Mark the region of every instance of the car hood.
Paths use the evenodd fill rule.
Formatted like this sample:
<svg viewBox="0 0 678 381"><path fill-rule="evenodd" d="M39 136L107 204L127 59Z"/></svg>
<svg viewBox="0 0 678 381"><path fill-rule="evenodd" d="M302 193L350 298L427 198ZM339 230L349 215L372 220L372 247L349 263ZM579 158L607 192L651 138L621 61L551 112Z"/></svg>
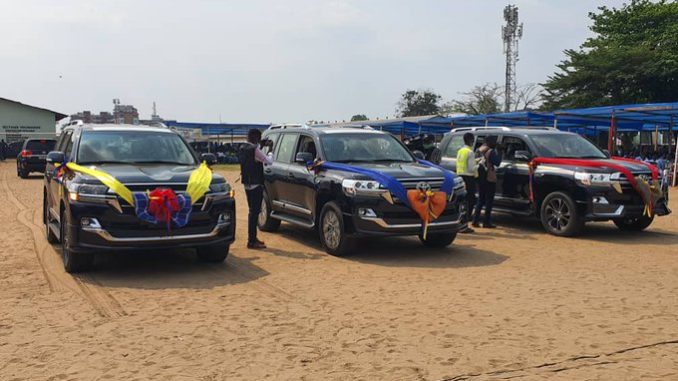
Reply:
<svg viewBox="0 0 678 381"><path fill-rule="evenodd" d="M184 165L150 164L139 165L129 164L102 164L94 166L87 166L104 172L112 176L124 184L137 184L150 183L154 184L173 183L187 183L191 174L197 167L196 165ZM90 176L82 174L78 174L80 182L87 183L97 183L99 181ZM213 182L224 182L223 177L213 174Z"/></svg>
<svg viewBox="0 0 678 381"><path fill-rule="evenodd" d="M418 163L355 163L349 164L356 167L378 171L398 179L419 178L443 177L441 170ZM359 174L351 173L347 173L346 177L349 178L367 178Z"/></svg>
<svg viewBox="0 0 678 381"><path fill-rule="evenodd" d="M650 169L644 164L639 162L630 162L621 160L607 159L591 159L592 162L601 163L601 165L608 164L612 165L621 166L629 170L633 173L651 173ZM604 168L586 167L573 165L569 165L547 164L550 166L556 166L578 171L582 171L598 173L614 173L619 171L612 169L608 168ZM573 159L576 160L581 160L579 159Z"/></svg>

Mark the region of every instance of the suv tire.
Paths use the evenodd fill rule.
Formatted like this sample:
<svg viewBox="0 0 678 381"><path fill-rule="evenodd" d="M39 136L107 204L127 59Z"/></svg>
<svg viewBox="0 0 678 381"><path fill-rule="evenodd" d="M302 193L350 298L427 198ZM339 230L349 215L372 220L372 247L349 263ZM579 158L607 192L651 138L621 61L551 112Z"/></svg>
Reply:
<svg viewBox="0 0 678 381"><path fill-rule="evenodd" d="M48 243L53 244L59 242L59 238L54 234L50 228L50 223L49 212L46 195L43 198L43 220L45 228L45 233Z"/></svg>
<svg viewBox="0 0 678 381"><path fill-rule="evenodd" d="M29 174L27 171L19 169L18 172L19 177L23 179L24 179L28 178Z"/></svg>
<svg viewBox="0 0 678 381"><path fill-rule="evenodd" d="M76 273L89 270L92 266L94 257L91 252L73 252L70 248L70 241L66 232L66 228L70 223L70 218L68 213L62 212L60 220L60 237L64 267L67 273Z"/></svg>
<svg viewBox="0 0 678 381"><path fill-rule="evenodd" d="M199 260L204 262L217 263L223 262L227 257L229 252L230 246L229 244L219 244L215 245L207 246L197 248L197 255Z"/></svg>
<svg viewBox="0 0 678 381"><path fill-rule="evenodd" d="M343 214L338 205L334 202L327 202L323 207L318 221L319 229L319 234L322 245L326 252L335 256L346 256L353 247L353 239L346 234L343 218Z"/></svg>
<svg viewBox="0 0 678 381"><path fill-rule="evenodd" d="M641 231L645 229L651 225L655 217L642 216L637 218L627 218L617 219L613 220L614 224L621 230L626 231Z"/></svg>
<svg viewBox="0 0 678 381"><path fill-rule="evenodd" d="M263 192L263 193L261 210L258 217L257 224L260 230L266 232L273 232L277 231L280 227L281 221L271 217L271 213L270 200L266 191Z"/></svg>
<svg viewBox="0 0 678 381"><path fill-rule="evenodd" d="M424 241L423 235L419 233L419 238L421 242L425 247L432 248L443 248L448 246L453 243L456 237L457 233L455 231L450 233L443 233L427 234L427 237Z"/></svg>
<svg viewBox="0 0 678 381"><path fill-rule="evenodd" d="M584 225L584 221L576 207L576 203L568 193L558 192L553 192L546 196L541 205L540 219L545 230L549 233L557 236L570 237L579 234Z"/></svg>

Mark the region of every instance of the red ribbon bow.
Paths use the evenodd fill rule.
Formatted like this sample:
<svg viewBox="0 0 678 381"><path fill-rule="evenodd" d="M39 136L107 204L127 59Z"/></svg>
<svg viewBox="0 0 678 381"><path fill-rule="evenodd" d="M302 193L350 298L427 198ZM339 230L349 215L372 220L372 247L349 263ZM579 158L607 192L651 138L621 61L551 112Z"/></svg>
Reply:
<svg viewBox="0 0 678 381"><path fill-rule="evenodd" d="M163 188L157 188L149 193L149 199L148 212L159 222L166 222L169 231L171 220L173 215L181 209L176 194L171 189Z"/></svg>

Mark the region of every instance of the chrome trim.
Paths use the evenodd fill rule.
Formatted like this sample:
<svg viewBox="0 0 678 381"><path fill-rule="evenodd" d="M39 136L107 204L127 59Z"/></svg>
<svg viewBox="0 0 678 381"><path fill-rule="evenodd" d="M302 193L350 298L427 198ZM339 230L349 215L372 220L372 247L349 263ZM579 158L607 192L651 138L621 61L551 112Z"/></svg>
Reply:
<svg viewBox="0 0 678 381"><path fill-rule="evenodd" d="M208 233L173 236L136 237L121 238L112 236L108 231L102 228L82 228L82 230L90 233L94 233L109 242L120 243L147 243L190 240L197 239L209 238L217 236L222 229L232 223L229 222L221 224L217 224L212 231Z"/></svg>
<svg viewBox="0 0 678 381"><path fill-rule="evenodd" d="M422 223L408 224L388 224L384 219L377 217L367 217L359 216L362 220L369 221L375 223L381 227L387 229L395 229L418 228L422 226ZM460 220L456 220L457 221L435 222L429 223L429 227L451 226L461 224Z"/></svg>
<svg viewBox="0 0 678 381"><path fill-rule="evenodd" d="M290 204L281 201L275 200L271 200L272 204L277 206L283 209L284 210L288 210L309 215L313 214L311 210L294 205Z"/></svg>
<svg viewBox="0 0 678 381"><path fill-rule="evenodd" d="M595 217L618 217L622 215L624 211L624 205L620 205L614 212L610 213L593 213L591 214Z"/></svg>

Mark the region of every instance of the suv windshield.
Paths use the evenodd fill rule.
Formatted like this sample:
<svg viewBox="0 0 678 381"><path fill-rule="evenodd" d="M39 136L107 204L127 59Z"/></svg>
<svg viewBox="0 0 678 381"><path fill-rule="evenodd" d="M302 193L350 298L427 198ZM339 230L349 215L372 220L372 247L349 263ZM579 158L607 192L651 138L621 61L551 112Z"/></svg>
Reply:
<svg viewBox="0 0 678 381"><path fill-rule="evenodd" d="M48 152L53 150L55 145L55 140L50 140L47 139L43 140L30 140L26 142L26 150L38 152Z"/></svg>
<svg viewBox="0 0 678 381"><path fill-rule="evenodd" d="M77 154L78 164L113 163L127 163L131 164L148 163L163 163L181 165L197 165L196 159L188 147L180 137L173 133L169 133L146 131L83 131Z"/></svg>
<svg viewBox="0 0 678 381"><path fill-rule="evenodd" d="M413 162L414 158L409 152L396 138L389 134L355 133L341 133L339 134L334 133L321 136L320 140L322 145L326 161L340 162Z"/></svg>
<svg viewBox="0 0 678 381"><path fill-rule="evenodd" d="M562 158L582 158L603 159L607 158L605 154L591 142L581 136L573 134L546 134L542 135L533 135L531 138L538 151L538 155L543 157Z"/></svg>

